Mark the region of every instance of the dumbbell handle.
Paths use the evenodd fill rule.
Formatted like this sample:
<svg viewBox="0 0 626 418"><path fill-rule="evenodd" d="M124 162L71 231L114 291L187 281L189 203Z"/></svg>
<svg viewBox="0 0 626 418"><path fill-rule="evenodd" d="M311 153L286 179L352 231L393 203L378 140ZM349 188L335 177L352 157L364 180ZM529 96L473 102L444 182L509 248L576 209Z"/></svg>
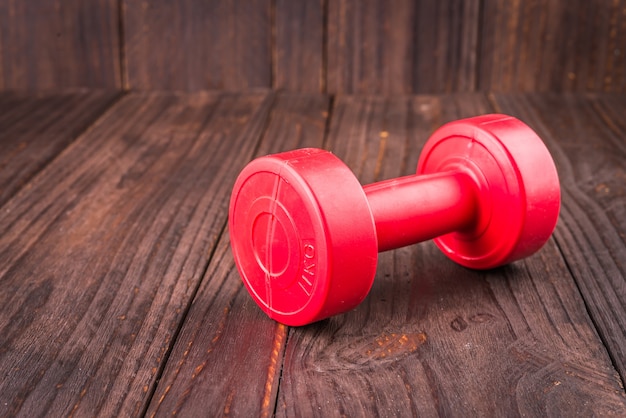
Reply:
<svg viewBox="0 0 626 418"><path fill-rule="evenodd" d="M452 232L467 228L475 222L477 209L477 185L470 175L460 170L423 175L411 175L370 184L363 187L375 222L379 252L385 251L428 240Z"/></svg>

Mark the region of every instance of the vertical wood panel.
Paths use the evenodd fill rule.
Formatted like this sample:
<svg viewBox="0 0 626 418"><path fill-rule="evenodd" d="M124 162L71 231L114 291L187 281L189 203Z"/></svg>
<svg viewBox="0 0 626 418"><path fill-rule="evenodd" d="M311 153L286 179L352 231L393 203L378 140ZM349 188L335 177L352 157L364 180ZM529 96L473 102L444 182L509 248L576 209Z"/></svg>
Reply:
<svg viewBox="0 0 626 418"><path fill-rule="evenodd" d="M439 1L369 0L364 2L352 0L329 0L328 23L328 92L333 93L372 93L395 94L445 92L462 90L470 91L475 89L475 70L479 0L464 1L452 0Z"/></svg>
<svg viewBox="0 0 626 418"><path fill-rule="evenodd" d="M626 55L626 0L600 1L577 0L567 1L535 0L524 1L484 0L484 10L481 26L481 56L479 60L480 74L479 89L486 91L608 91L621 92L626 89L624 53Z"/></svg>
<svg viewBox="0 0 626 418"><path fill-rule="evenodd" d="M263 86L305 92L387 94L436 93L459 91L605 91L624 92L626 88L626 0L565 1L549 0L448 0L438 1L416 0L275 0L176 1L100 0L86 2L75 0L0 1L0 89L128 88L152 90L180 90L191 91L209 89L244 90Z"/></svg>
<svg viewBox="0 0 626 418"><path fill-rule="evenodd" d="M219 0L201 1L191 0L171 1L163 0L153 1L125 0L124 4L128 85L132 89L193 91L207 89L243 90L251 88L271 86L271 53L270 0Z"/></svg>
<svg viewBox="0 0 626 418"><path fill-rule="evenodd" d="M300 1L286 0L277 0L275 6L275 50L273 62L275 78L273 87L293 91L313 93L320 93L325 89L324 52L324 6L325 0L304 0Z"/></svg>
<svg viewBox="0 0 626 418"><path fill-rule="evenodd" d="M412 77L411 70L413 49L412 42L412 24L415 13L414 2L407 0L396 0L389 2L381 0L329 0L327 36L327 89L329 93L405 93L411 90Z"/></svg>
<svg viewBox="0 0 626 418"><path fill-rule="evenodd" d="M15 89L36 90L59 89L76 87L120 89L119 32L117 0L84 1L80 0L2 0L0 4L0 89Z"/></svg>
<svg viewBox="0 0 626 418"><path fill-rule="evenodd" d="M414 51L413 56L413 79L412 92L419 93L436 93L466 91L474 91L476 87L476 67L478 39L478 27L480 4L480 0L468 0L464 1L456 0L434 1L424 0L417 2L417 11L413 36Z"/></svg>

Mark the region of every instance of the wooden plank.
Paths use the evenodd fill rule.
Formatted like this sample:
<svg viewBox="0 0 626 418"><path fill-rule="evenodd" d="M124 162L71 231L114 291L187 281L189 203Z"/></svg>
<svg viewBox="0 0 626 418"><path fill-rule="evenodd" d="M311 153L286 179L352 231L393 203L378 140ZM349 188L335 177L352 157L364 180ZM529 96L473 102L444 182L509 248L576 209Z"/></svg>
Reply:
<svg viewBox="0 0 626 418"><path fill-rule="evenodd" d="M219 416L267 416L272 414L277 393L284 346L287 338L287 328L269 319L254 303L243 286L233 261L228 233L224 233L190 310L148 411L148 415ZM301 147L322 147L329 99L319 95L300 96L283 94L278 96L257 154L263 155Z"/></svg>
<svg viewBox="0 0 626 418"><path fill-rule="evenodd" d="M320 93L325 90L324 49L324 22L325 0L307 0L303 1L277 0L274 7L275 23L275 53L273 60L275 78L273 87L295 92Z"/></svg>
<svg viewBox="0 0 626 418"><path fill-rule="evenodd" d="M378 0L359 1L349 0L329 0L328 12L327 69L328 93L404 94L411 93L430 93L454 91L470 91L475 89L475 77L479 8L479 2L475 0L466 2L446 1L437 2L400 0L389 2Z"/></svg>
<svg viewBox="0 0 626 418"><path fill-rule="evenodd" d="M385 2L377 0L360 1L350 0L329 0L328 6L327 65L327 91L332 94L345 93L405 93L411 90L411 25L414 14L413 1L395 1L393 7L385 7Z"/></svg>
<svg viewBox="0 0 626 418"><path fill-rule="evenodd" d="M609 2L590 2L585 0L561 1L540 0L528 1L513 1L485 0L481 26L481 56L479 60L480 72L479 90L488 91L604 91L623 92L626 88L626 72L624 62L624 52L626 48L626 24L623 18L626 1L620 0Z"/></svg>
<svg viewBox="0 0 626 418"><path fill-rule="evenodd" d="M40 90L76 87L114 89L121 87L118 8L117 0L84 1L78 0L49 1L44 0L21 1L17 0L5 0L0 2L0 89Z"/></svg>
<svg viewBox="0 0 626 418"><path fill-rule="evenodd" d="M586 311L583 300L553 240L532 258L493 271L479 272L465 269L451 262L430 242L380 254L377 276L368 298L354 311L312 325L291 330L287 343L276 412L276 416L391 416L414 415L426 416L583 415L623 414L626 410L626 399L618 377ZM380 98L339 97L333 110L328 147L350 165L363 183L413 172L417 150L436 126L448 120L490 111L490 106L482 96L465 95L452 97Z"/></svg>
<svg viewBox="0 0 626 418"><path fill-rule="evenodd" d="M38 95L0 92L0 168L0 207L22 187L40 170L51 161L95 121L116 99L118 93L88 92Z"/></svg>
<svg viewBox="0 0 626 418"><path fill-rule="evenodd" d="M560 221L554 236L585 300L587 308L611 356L613 363L621 375L622 381L626 380L626 168L626 146L623 139L626 129L623 116L626 111L626 100L623 96L605 95L587 97L573 96L535 95L522 96L496 95L495 104L503 111L516 115L526 120L546 141L557 163L561 181L563 196Z"/></svg>
<svg viewBox="0 0 626 418"><path fill-rule="evenodd" d="M90 415L125 416L141 414L145 408L214 249L226 222L229 187L242 164L251 157L267 119L269 104L265 94L223 95L198 94L194 96L134 94L127 96L32 181L30 187L19 192L0 212L0 330L3 337L0 341L0 415Z"/></svg>
<svg viewBox="0 0 626 418"><path fill-rule="evenodd" d="M452 0L440 1L429 1L425 0L417 2L416 19L413 26L413 84L412 93L421 93L467 92L476 90L478 49L479 20L481 0L457 1Z"/></svg>
<svg viewBox="0 0 626 418"><path fill-rule="evenodd" d="M242 90L259 87L271 87L271 41L270 0L196 1L192 0L143 2L132 0L124 0L124 25L126 37L125 52L127 63L128 87L132 89L197 91L209 89Z"/></svg>

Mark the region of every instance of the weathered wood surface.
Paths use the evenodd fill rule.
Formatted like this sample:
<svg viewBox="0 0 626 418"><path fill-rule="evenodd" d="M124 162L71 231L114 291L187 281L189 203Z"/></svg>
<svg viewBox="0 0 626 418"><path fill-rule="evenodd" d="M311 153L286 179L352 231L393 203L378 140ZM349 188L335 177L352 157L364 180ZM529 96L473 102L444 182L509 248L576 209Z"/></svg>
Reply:
<svg viewBox="0 0 626 418"><path fill-rule="evenodd" d="M242 90L260 87L312 93L347 94L401 94L470 91L598 91L625 92L626 88L626 0L546 0L518 1L496 0L391 0L208 0L155 1L123 0L80 1L76 0L0 0L0 89L58 89L74 87L196 91L209 89Z"/></svg>
<svg viewBox="0 0 626 418"><path fill-rule="evenodd" d="M626 92L626 21L624 17L626 10L626 0L606 1L571 0L565 1L542 0L528 1L483 0L480 39L480 57L477 61L479 77L478 90L485 91L600 91Z"/></svg>
<svg viewBox="0 0 626 418"><path fill-rule="evenodd" d="M173 2L166 0L148 2L132 0L123 0L127 84L130 89L157 90L176 90L193 91L210 89L245 90L252 88L271 86L271 47L270 0L213 0L207 1L185 0Z"/></svg>
<svg viewBox="0 0 626 418"><path fill-rule="evenodd" d="M29 187L22 190L0 210L0 371L0 415L39 415L124 416L141 414L152 394L156 382L226 222L229 187L241 166L252 156L271 103L261 94L230 96L202 95L191 96L133 95L124 98L94 126L32 180Z"/></svg>
<svg viewBox="0 0 626 418"><path fill-rule="evenodd" d="M389 2L381 0L360 1L356 0L329 1L327 36L327 89L328 93L369 94L396 94L420 92L474 91L476 78L476 64L479 2L473 0L465 2L445 1L424 1L418 2L403 0Z"/></svg>
<svg viewBox="0 0 626 418"><path fill-rule="evenodd" d="M325 43L325 12L326 0L308 0L304 1L282 0L276 0L273 13L274 19L275 46L272 52L273 73L274 75L273 88L297 92L316 93L324 92L326 88L325 55L324 49Z"/></svg>
<svg viewBox="0 0 626 418"><path fill-rule="evenodd" d="M579 415L622 413L626 412L626 399L619 379L588 315L575 283L554 241L550 241L540 254L507 267L487 272L474 272L450 263L430 242L381 254L376 281L368 299L353 312L307 327L291 330L288 338L277 406L278 416L377 415L393 416L412 415L428 416ZM442 101L436 98L396 99L339 99L333 110L328 146L344 159L364 183L413 172L419 148L432 130L445 121L492 110L482 96L462 96Z"/></svg>
<svg viewBox="0 0 626 418"><path fill-rule="evenodd" d="M526 120L546 141L558 166L562 184L563 202L561 212L561 222L554 236L585 301L587 309L591 315L621 377L626 382L626 142L624 138L626 134L626 96L563 96L543 95L512 96L496 95L495 102L497 108Z"/></svg>
<svg viewBox="0 0 626 418"><path fill-rule="evenodd" d="M624 273L624 122L625 98L617 96L481 95L379 97L259 94L128 94L39 171L0 208L0 415L161 416L177 413L186 416L407 416L577 416L626 414L626 396L618 373L623 373ZM413 172L422 145L432 131L446 121L498 109L521 116L544 136L557 162L563 184L563 211L554 238L536 255L495 271L475 272L454 265L429 242L380 254L377 278L367 300L352 312L301 328L287 328L266 318L246 293L232 260L226 221L230 189L238 172L253 156L306 146L325 147L343 158L364 184ZM79 100L64 106L69 114L86 103ZM11 130L9 112L0 124Z"/></svg>
<svg viewBox="0 0 626 418"><path fill-rule="evenodd" d="M0 205L4 204L15 192L21 188L43 167L53 159L97 119L115 100L117 93L80 92L38 96L30 94L3 92L0 96Z"/></svg>
<svg viewBox="0 0 626 418"><path fill-rule="evenodd" d="M222 238L202 285L195 299L148 411L148 415L219 416L225 415L244 416L267 416L273 413L282 365L283 354L288 328L269 319L258 309L245 290L234 264L227 233ZM322 147L324 138L325 120L328 115L328 99L321 96L278 96L257 154L263 155L301 147Z"/></svg>
<svg viewBox="0 0 626 418"><path fill-rule="evenodd" d="M1 0L0 5L0 90L31 90L64 89L74 87L109 89L121 89L121 73L119 24L120 14L117 0L84 1L80 0Z"/></svg>
<svg viewBox="0 0 626 418"><path fill-rule="evenodd" d="M199 2L195 1L143 3L127 0L124 4L125 51L130 88L194 90L205 88L245 89L251 87L270 87L306 92L323 92L331 94L386 94L437 93L463 91L602 91L624 92L626 88L626 27L623 17L626 1L548 0L527 1L475 0L466 1L344 0L256 1L244 8L240 2Z"/></svg>

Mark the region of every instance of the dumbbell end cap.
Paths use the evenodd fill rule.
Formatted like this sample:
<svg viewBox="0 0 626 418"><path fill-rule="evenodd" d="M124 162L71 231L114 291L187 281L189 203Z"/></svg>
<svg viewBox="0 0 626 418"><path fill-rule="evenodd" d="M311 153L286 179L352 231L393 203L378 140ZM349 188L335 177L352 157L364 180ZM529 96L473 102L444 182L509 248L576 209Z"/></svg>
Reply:
<svg viewBox="0 0 626 418"><path fill-rule="evenodd" d="M560 189L557 170L546 146L532 129L516 118L506 115L492 114L451 122L438 129L427 142L421 155L417 170L418 175L449 170L463 171L474 180L477 214L475 222L468 229L451 233L437 238L435 242L445 254L458 263L470 268L485 269L497 267L528 256L540 249L548 240L555 228L560 211Z"/></svg>
<svg viewBox="0 0 626 418"><path fill-rule="evenodd" d="M229 212L229 226L232 248L236 264L246 287L258 305L272 318L287 325L305 325L353 309L364 299L371 287L376 270L377 248L374 223L362 188L348 167L331 153L317 149L302 149L263 157L249 163L240 174L233 189Z"/></svg>

